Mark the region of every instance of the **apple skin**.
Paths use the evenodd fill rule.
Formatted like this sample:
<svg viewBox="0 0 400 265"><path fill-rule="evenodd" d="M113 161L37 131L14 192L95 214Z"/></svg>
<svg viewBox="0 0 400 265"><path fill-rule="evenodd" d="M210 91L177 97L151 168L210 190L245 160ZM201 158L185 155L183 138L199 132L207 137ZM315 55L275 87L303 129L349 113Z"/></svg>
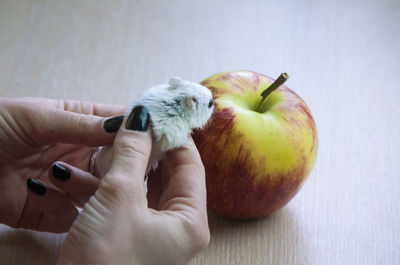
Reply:
<svg viewBox="0 0 400 265"><path fill-rule="evenodd" d="M289 202L300 189L311 171L316 157L318 142L315 122L308 107L298 95L283 84L270 94L260 107L259 112L255 111L261 99L261 93L275 80L264 75L249 71L232 71L215 74L200 83L209 88L213 94L215 107L214 114L204 130L198 130L194 132L193 139L199 151L206 170L207 200L208 208L223 216L238 219L251 219L265 216L279 209Z"/></svg>

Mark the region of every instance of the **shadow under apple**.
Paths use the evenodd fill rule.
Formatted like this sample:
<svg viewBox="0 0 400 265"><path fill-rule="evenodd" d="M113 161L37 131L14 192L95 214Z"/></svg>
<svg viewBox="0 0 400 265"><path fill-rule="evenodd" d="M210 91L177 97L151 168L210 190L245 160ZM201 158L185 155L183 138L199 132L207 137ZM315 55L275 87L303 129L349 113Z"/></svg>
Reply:
<svg viewBox="0 0 400 265"><path fill-rule="evenodd" d="M209 223L211 235L211 240L207 249L190 264L217 264L221 265L248 264L309 264L309 258L306 251L301 232L301 227L293 211L287 207L284 208L266 217L252 220L242 221L234 220L222 217L209 210Z"/></svg>

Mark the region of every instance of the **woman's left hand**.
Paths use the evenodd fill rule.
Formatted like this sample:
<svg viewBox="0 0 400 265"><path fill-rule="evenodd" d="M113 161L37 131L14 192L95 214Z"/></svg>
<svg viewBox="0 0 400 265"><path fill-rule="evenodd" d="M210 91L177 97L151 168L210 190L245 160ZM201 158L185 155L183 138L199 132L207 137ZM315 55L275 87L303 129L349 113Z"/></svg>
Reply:
<svg viewBox="0 0 400 265"><path fill-rule="evenodd" d="M113 143L115 136L114 132L118 130L118 122L122 122L122 118L113 119L113 122L104 123L109 116L123 115L127 108L123 106L104 105L78 101L44 99L40 98L24 98L18 99L0 98L0 222L16 228L27 228L41 231L58 232L67 232L78 213L73 203L79 204L79 191L76 191L76 197L57 188L49 183L49 173L55 161L62 160L70 166L70 170L80 171L81 175L88 171L91 156L97 146L109 145ZM46 196L28 196L26 185L28 178L37 179L47 188L42 191L51 194L52 200L45 200ZM69 174L61 167L56 168L62 173ZM35 181L29 181L31 185L35 185ZM36 188L40 189L40 185Z"/></svg>

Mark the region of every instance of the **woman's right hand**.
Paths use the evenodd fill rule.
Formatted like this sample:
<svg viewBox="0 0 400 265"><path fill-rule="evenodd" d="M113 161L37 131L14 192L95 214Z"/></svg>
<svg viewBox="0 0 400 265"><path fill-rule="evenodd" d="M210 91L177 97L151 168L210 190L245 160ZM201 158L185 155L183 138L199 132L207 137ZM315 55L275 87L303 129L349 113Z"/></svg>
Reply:
<svg viewBox="0 0 400 265"><path fill-rule="evenodd" d="M149 177L148 194L146 195L143 181L151 149L152 140L150 131L147 127L149 117L145 108L138 108L134 109L129 117L125 119L115 139L113 147L113 159L111 168L104 178L100 182L97 190L85 205L83 210L74 222L64 243L58 264L186 264L197 254L207 246L210 236L207 219L206 204L205 173L199 154L194 144L190 146L168 152L165 159L156 172Z"/></svg>

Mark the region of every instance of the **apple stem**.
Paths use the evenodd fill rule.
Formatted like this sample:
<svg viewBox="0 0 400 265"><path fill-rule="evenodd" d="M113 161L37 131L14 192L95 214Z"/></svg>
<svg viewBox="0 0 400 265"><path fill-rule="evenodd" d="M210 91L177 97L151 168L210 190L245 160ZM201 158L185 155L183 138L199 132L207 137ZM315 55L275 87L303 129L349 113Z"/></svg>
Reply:
<svg viewBox="0 0 400 265"><path fill-rule="evenodd" d="M256 109L258 112L264 100L276 89L284 83L286 82L289 77L286 73L282 73L270 86L261 93L262 98L257 107Z"/></svg>

